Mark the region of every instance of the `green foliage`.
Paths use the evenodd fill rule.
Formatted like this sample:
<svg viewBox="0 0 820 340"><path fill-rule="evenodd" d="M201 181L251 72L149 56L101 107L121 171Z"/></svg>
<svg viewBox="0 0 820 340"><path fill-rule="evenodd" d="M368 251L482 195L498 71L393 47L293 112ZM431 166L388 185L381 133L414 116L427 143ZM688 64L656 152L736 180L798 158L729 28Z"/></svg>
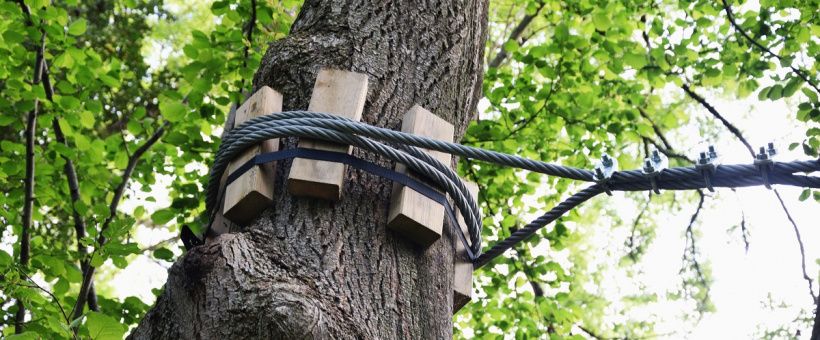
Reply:
<svg viewBox="0 0 820 340"><path fill-rule="evenodd" d="M187 2L172 0L133 0L122 2L66 2L50 4L44 1L0 1L0 89L0 206L0 231L3 235L0 262L3 289L1 318L6 326L1 333L12 338L71 338L73 328L82 339L121 339L130 325L136 325L150 306L135 297L114 298L106 282L97 283L99 314L82 305L77 319L71 313L82 281L84 262L105 279L151 248L155 258L173 262L175 252L160 245L139 244L132 239L133 230L162 225L174 233L176 222L205 223L203 187L207 181L206 167L220 142L213 132L224 124L229 105L242 100L241 90L250 90L250 82L264 51L264 43L287 33L296 4L256 3L257 18L250 37L248 33L252 1ZM25 179L25 138L26 116L36 108L35 161L33 223L29 266L20 265L23 192ZM34 82L34 66L42 46L53 97L44 82ZM24 333L13 336L17 300L21 300L28 315ZM158 199L156 191L167 197L170 206L145 209ZM69 161L77 176L76 199L72 198L72 184L68 174ZM65 145L58 138L59 133L65 135ZM116 195L122 185L122 198ZM22 4L32 13L25 14Z"/></svg>
<svg viewBox="0 0 820 340"><path fill-rule="evenodd" d="M817 157L820 146L820 131L815 127L820 118L820 61L813 57L820 51L820 23L815 4L764 0L758 10L732 1L635 2L629 1L519 1L491 2L487 59L490 64L483 83L488 108L468 128L464 144L587 169L605 152L618 158L621 169L634 169L651 148L660 148L674 155L671 166L691 165L684 153L674 149L684 142L676 131L694 123L692 111L708 111L682 90L685 85L696 93L719 93L736 100L787 101L794 103L799 111L781 116L809 123L806 138L789 146L792 150L801 145L806 156ZM692 195L661 195L647 205L645 195L629 194L642 207L635 221L622 221L616 216L589 216L585 208L575 211L476 273L477 298L455 317L457 334L473 334L479 338L504 338L503 334L515 334L516 338L542 337L548 331L551 338L570 338L580 335L595 338L640 338L656 336L652 320L634 320L628 309L613 311L613 306L649 306L659 298L650 293L615 302L588 287L600 288L605 276L614 273L636 280L641 257L654 239L653 213L663 209L681 210L691 205ZM581 188L568 182L462 160L458 171L481 185L480 201L485 215L484 237L490 245ZM711 275L707 261L692 254L686 256L681 273L681 289L664 298L695 301L696 309L684 317L694 323L703 314L714 310L708 294ZM622 260L590 268L594 235L634 224L623 248L606 252ZM520 37L510 38L510 32L528 16L535 16ZM716 140L719 128L701 128L704 140ZM612 208L594 200L585 204L591 211L606 211ZM509 55L497 64L491 63L503 52ZM806 189L799 199L806 200L812 193Z"/></svg>
<svg viewBox="0 0 820 340"><path fill-rule="evenodd" d="M268 42L288 34L301 1L257 1L253 26L251 1L128 0L121 2L98 2L25 0L32 14L25 14L18 2L0 1L0 197L0 265L3 323L13 325L19 299L29 315L24 334L12 335L15 327L5 327L1 333L10 339L69 338L73 335L94 339L121 338L127 328L138 323L150 307L137 297L116 298L105 280L97 280L100 314L83 307L78 318L71 314L87 265L108 277L144 253L162 261L174 261L176 246L138 244L131 236L140 229L164 226L175 233L177 224L201 225L207 222L203 205L208 166L221 141L217 136L232 103L241 102ZM791 117L808 125L804 138L789 145L815 158L820 150L820 75L820 21L811 2L762 1L759 9L736 2L693 1L671 2L513 0L491 2L484 94L487 110L467 128L464 144L587 169L605 152L617 157L622 169L635 168L651 146L673 153L672 166L690 164L673 144L681 141L679 130L697 123L693 111L705 111L683 91L684 87L750 101L789 101L797 110ZM661 298L697 301L693 319L713 309L708 297L709 265L693 254L681 270L681 289L663 296L648 292L612 299L598 291L611 273L639 282L639 264L655 237L656 224L648 217L666 208L682 213L694 199L691 194L652 196L627 194L641 209L635 218L609 213L600 200L573 211L476 273L476 299L455 317L456 335L471 334L478 338L541 338L560 339L653 337L656 319L634 318L630 311L650 306ZM481 185L485 245L510 235L536 215L580 189L574 182L462 159L458 172ZM34 205L29 266L20 265L25 173L26 124L35 123L34 158ZM596 235L629 228L629 238L616 240L608 263L594 258ZM41 46L54 92L34 80L34 66ZM520 37L509 39L509 33L526 15L533 18ZM77 174L76 201L67 174L70 161ZM820 191L805 190L798 199L820 201ZM704 139L715 139L719 130L703 126ZM27 114L37 108L37 121L28 122ZM115 190L122 185L124 197L121 205ZM58 139L58 128L65 136L65 144ZM769 338L781 331L766 331Z"/></svg>

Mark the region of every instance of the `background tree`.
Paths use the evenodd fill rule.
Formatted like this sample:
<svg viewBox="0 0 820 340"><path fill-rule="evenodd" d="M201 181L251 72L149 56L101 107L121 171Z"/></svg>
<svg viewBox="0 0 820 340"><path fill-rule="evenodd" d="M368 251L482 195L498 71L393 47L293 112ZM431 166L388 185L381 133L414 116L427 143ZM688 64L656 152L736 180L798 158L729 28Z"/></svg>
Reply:
<svg viewBox="0 0 820 340"><path fill-rule="evenodd" d="M242 92L267 83L285 94L287 108L305 108L317 64L367 73L371 81L365 122L395 129L408 105L418 102L466 130L462 143L587 169L605 151L618 157L622 169L632 169L654 146L672 158L672 166L692 164L691 130L699 131L702 141L730 133L734 143L752 147L716 101L735 100L788 103L792 111L778 116L800 120L805 138L779 140L814 158L820 145L817 56L820 27L814 2L681 2L500 1L489 3L486 47L481 53L481 8L449 3L471 9L433 16L454 16L462 40L448 40L447 29L425 32L401 15L436 10L396 4L361 9L374 15L365 21L353 6L336 13L330 2L297 2L216 1L210 4L133 0L120 3L90 2L4 1L0 5L0 168L2 244L0 251L3 334L19 333L19 338L118 337L144 317L149 305L135 297L119 298L108 281L115 273L147 255L159 261L173 261L180 253L176 237L150 244L138 242L145 230L167 227L174 236L183 222L195 227L207 222L203 201L208 172L230 104L242 102ZM718 203L713 193L666 193L660 196L635 193L624 196L638 208L633 215L612 213L605 200L592 201L475 273L478 297L455 318L455 331L478 337L532 337L549 332L551 337L628 338L658 336L653 327L670 316L644 316L634 311L657 304L658 294L648 291L614 300L604 292L608 274L623 273L622 279L639 283L644 256L659 232L653 218L668 210L687 217L681 224L686 243L679 290L664 297L691 303L682 318L691 325L714 309L710 299L711 268L699 248L699 213ZM574 183L461 159L458 171L481 186L485 245L508 235L537 210L545 210L580 188ZM282 259L284 249L299 251L310 244L273 248L283 240L268 235L295 223L308 231L328 230L323 216L336 216L339 207L376 195L386 199L387 181L352 170L347 202L337 206L277 194L277 208L228 243L244 249L265 249L273 259ZM412 284L380 272L402 290L372 305L406 313L384 316L384 330L361 329L328 321L319 331L380 336L446 334L451 322L431 307L448 299L442 296L427 307L389 302L417 301L424 282L447 286L450 278L421 274ZM403 278L451 253L447 241L422 254L380 227L385 202L368 212L367 228L386 249L336 255L364 273L379 252L391 253ZM203 255L224 252L223 242L180 258L157 314L191 275L180 267L201 274ZM759 337L794 338L797 331L817 337L810 310L778 329L760 331ZM311 277L321 265L299 257L277 276L289 272ZM595 250L595 234L615 234L608 252L613 259L601 263ZM486 71L479 116L472 113L480 91L467 91L479 78L482 54ZM803 271L815 305L816 266L803 256ZM746 242L752 228L741 215L730 229ZM323 293L344 291L337 278L318 278ZM356 308L351 304L318 311L337 318ZM818 191L805 190L798 199L820 198ZM274 44L265 63L260 63L268 41ZM218 271L203 276L203 282L229 273ZM269 275L271 267L259 267L252 273ZM375 156L362 153L365 158L391 165ZM368 306L358 320L376 312ZM429 315L435 327L420 323ZM135 335L151 333L145 324ZM284 237L303 240L309 233ZM405 56L398 46L413 46ZM304 57L314 47L321 53ZM799 240L798 224L790 226ZM290 32L297 13L302 16Z"/></svg>

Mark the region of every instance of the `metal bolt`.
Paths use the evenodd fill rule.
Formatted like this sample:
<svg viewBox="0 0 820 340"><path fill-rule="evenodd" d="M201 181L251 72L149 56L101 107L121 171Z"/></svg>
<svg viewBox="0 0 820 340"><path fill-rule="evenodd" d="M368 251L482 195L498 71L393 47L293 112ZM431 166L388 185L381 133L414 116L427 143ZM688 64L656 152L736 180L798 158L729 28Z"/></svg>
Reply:
<svg viewBox="0 0 820 340"><path fill-rule="evenodd" d="M649 173L654 172L654 168L652 164L652 161L648 158L646 158L645 161L644 171L648 172Z"/></svg>
<svg viewBox="0 0 820 340"><path fill-rule="evenodd" d="M765 147L760 147L759 152L756 157L757 159L764 160L768 159L769 157L768 153L766 151Z"/></svg>
<svg viewBox="0 0 820 340"><path fill-rule="evenodd" d="M700 152L700 157L698 161L699 164L707 164L709 163L709 159L706 152Z"/></svg>
<svg viewBox="0 0 820 340"><path fill-rule="evenodd" d="M777 152L774 146L774 144L773 142L769 142L768 144L768 148L767 153L768 151L769 156L773 157Z"/></svg>
<svg viewBox="0 0 820 340"><path fill-rule="evenodd" d="M604 153L603 152L602 159L602 164L607 167L612 166L612 159L608 154Z"/></svg>
<svg viewBox="0 0 820 340"><path fill-rule="evenodd" d="M600 166L596 166L595 168L595 172L598 179L602 179L604 178L604 174Z"/></svg>
<svg viewBox="0 0 820 340"><path fill-rule="evenodd" d="M709 145L708 147L709 157L713 159L717 158L718 155L717 154L714 146L713 145Z"/></svg>
<svg viewBox="0 0 820 340"><path fill-rule="evenodd" d="M652 151L652 160L656 162L660 162L661 161L661 157L659 152L660 151L656 149Z"/></svg>

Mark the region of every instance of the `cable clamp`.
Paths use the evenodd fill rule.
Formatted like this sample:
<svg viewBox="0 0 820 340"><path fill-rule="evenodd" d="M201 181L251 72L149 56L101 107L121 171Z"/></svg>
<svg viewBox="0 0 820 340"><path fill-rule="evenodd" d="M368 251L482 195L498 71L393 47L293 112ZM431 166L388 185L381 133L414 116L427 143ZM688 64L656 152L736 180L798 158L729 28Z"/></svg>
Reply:
<svg viewBox="0 0 820 340"><path fill-rule="evenodd" d="M645 158L644 162L643 173L644 177L649 178L652 187L652 191L656 193L656 194L660 194L660 191L657 186L657 178L660 177L661 172L668 167L668 158L664 155L659 152L659 150L655 149L649 158Z"/></svg>
<svg viewBox="0 0 820 340"><path fill-rule="evenodd" d="M707 187L710 192L715 192L715 191L711 182L711 177L716 171L716 169L720 162L720 158L716 152L714 146L709 145L708 152L701 152L698 160L695 166L696 170L698 170L704 178Z"/></svg>
<svg viewBox="0 0 820 340"><path fill-rule="evenodd" d="M773 170L775 163L773 158L776 156L777 152L772 142L768 142L768 149L764 147L760 147L759 152L755 157L754 164L757 170L760 171L764 184L767 189L772 189L771 184L769 177L769 172Z"/></svg>
<svg viewBox="0 0 820 340"><path fill-rule="evenodd" d="M601 162L595 166L594 170L593 181L601 185L609 196L613 195L609 187L609 183L611 180L612 174L617 171L618 167L618 161L605 153L603 153L601 158Z"/></svg>

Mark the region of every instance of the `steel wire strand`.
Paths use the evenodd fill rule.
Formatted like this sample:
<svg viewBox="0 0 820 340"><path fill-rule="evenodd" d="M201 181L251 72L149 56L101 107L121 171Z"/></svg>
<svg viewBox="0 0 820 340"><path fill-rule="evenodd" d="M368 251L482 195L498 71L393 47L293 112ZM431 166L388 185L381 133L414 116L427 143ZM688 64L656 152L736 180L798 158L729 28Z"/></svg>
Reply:
<svg viewBox="0 0 820 340"><path fill-rule="evenodd" d="M227 167L228 160L232 158L246 148L267 139L294 136L327 140L352 145L384 156L389 159L406 165L410 168L429 178L444 189L453 198L456 205L461 211L469 230L470 238L472 243L471 250L475 255L480 252L481 219L476 210L471 209L458 187L450 178L434 167L400 151L391 148L383 144L365 139L361 137L321 128L309 127L280 126L243 134L238 138L232 139L228 147L221 148L217 153L209 181L209 187L206 193L206 209L211 212L216 202L216 192L210 188L217 188L219 184L215 179L220 178ZM435 160L439 163L439 167L452 172L449 168Z"/></svg>
<svg viewBox="0 0 820 340"><path fill-rule="evenodd" d="M444 152L462 157L476 159L515 167L555 176L586 181L592 181L593 174L591 170L580 169L547 163L517 156L423 137L368 125L364 123L337 116L307 111L291 111L255 117L239 125L226 137L225 142L238 137L239 134L284 125L313 126L362 135L362 136Z"/></svg>
<svg viewBox="0 0 820 340"><path fill-rule="evenodd" d="M398 144L398 149L402 150L407 153L435 167L451 180L455 184L457 188L465 198L467 204L470 209L468 213L478 216L479 209L477 203L477 198L473 197L469 190L466 187L463 180L453 171L447 166L439 161L430 154L416 147L406 145L402 144Z"/></svg>
<svg viewBox="0 0 820 340"><path fill-rule="evenodd" d="M508 237L496 243L489 249L478 257L474 262L474 268L477 269L483 266L502 254L507 250L529 237L545 226L562 216L563 214L604 191L603 187L598 184L594 184L569 197L547 212L513 233Z"/></svg>
<svg viewBox="0 0 820 340"><path fill-rule="evenodd" d="M298 126L316 126L343 132L359 134L363 136L445 152L462 157L471 158L524 169L555 176L579 180L592 181L592 171L556 165L492 151L475 148L458 144L440 141L368 125L364 123L333 115L307 111L290 111L255 118L244 123L240 127L252 131L256 129L263 129L269 126L289 125ZM777 173L808 172L820 170L820 162L814 160L784 163L776 163L773 172ZM617 171L612 178L612 182L635 181L643 181L643 172L639 170ZM723 171L736 172L736 175L751 175L758 172L753 165L724 165L717 168ZM665 170L677 169L667 174L673 178L684 178L699 177L700 173L693 167L682 167Z"/></svg>

